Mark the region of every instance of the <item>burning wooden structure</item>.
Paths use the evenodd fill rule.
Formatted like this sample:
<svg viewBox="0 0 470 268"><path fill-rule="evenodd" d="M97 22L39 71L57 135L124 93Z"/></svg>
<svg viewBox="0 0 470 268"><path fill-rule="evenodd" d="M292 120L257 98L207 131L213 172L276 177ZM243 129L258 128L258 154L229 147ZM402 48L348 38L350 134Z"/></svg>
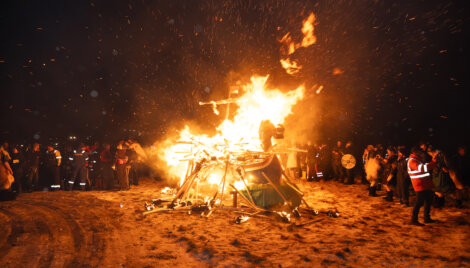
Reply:
<svg viewBox="0 0 470 268"><path fill-rule="evenodd" d="M284 136L284 130L283 123L297 101L303 98L305 88L301 86L294 90L283 92L277 89L266 89L267 77L252 77L251 82L240 89L241 95L235 97L230 94L229 99L221 101L201 102L200 105L211 105L217 115L217 105L227 105L237 106L233 113L233 118L229 118L229 113L217 128L217 134L213 136L193 134L188 127L181 131L178 138L172 138L161 144L161 157L167 163L169 176L180 178L180 186L171 199L165 201L169 203L165 208L155 209L150 205L146 213L179 209L184 210L201 211L203 215L210 216L216 209L229 208L223 203L232 192L251 210L255 213L266 212L275 212L282 216L289 218L292 213L299 215L297 208L303 203L311 210L303 198L303 194L287 175L277 155L285 154L298 149L288 148L280 141Z"/></svg>

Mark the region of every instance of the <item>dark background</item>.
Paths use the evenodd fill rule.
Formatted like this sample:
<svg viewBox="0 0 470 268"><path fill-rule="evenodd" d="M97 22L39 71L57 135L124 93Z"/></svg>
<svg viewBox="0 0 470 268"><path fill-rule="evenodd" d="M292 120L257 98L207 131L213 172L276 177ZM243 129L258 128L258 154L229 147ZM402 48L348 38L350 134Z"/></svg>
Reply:
<svg viewBox="0 0 470 268"><path fill-rule="evenodd" d="M469 142L468 83L468 4L464 1L177 1L3 1L0 15L2 40L0 57L1 119L0 138L12 142L32 142L36 138L43 141L75 135L82 139L89 136L96 140L112 142L123 137L136 138L144 142L152 142L185 123L194 122L209 130L220 123L210 108L198 106L198 102L227 97L228 88L238 80L247 81L252 74L270 75L269 84L284 89L291 89L302 83L306 84L307 96L296 109L296 114L314 115L304 131L318 141L332 142L337 139L352 139L360 143L377 143L410 144L422 139L448 147ZM298 50L293 56L304 67L299 74L292 76L286 74L280 65L280 38L288 32L299 42L302 37L300 30L303 21L311 12L315 13L318 23L315 28L316 44ZM313 93L319 84L325 87L319 95ZM331 74L335 67L345 72L339 75Z"/></svg>

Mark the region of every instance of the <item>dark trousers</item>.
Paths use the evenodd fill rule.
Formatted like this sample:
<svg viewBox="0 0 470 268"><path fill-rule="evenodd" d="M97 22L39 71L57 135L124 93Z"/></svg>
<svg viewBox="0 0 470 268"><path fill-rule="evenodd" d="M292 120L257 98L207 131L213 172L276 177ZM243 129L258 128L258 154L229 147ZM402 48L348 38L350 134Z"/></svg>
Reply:
<svg viewBox="0 0 470 268"><path fill-rule="evenodd" d="M335 179L340 181L344 179L344 170L341 164L340 160L334 160L332 165L334 173Z"/></svg>
<svg viewBox="0 0 470 268"><path fill-rule="evenodd" d="M23 169L22 167L14 166L12 168L13 171L13 175L15 179L14 185L12 185L12 188L18 192L16 193L21 193L23 189L24 179L24 174Z"/></svg>
<svg viewBox="0 0 470 268"><path fill-rule="evenodd" d="M346 179L345 183L352 184L354 184L354 173L353 169L344 169L346 175Z"/></svg>
<svg viewBox="0 0 470 268"><path fill-rule="evenodd" d="M129 181L127 172L126 167L127 169L126 164L116 164L116 166L117 174L121 190L128 190L129 188Z"/></svg>
<svg viewBox="0 0 470 268"><path fill-rule="evenodd" d="M132 164L129 171L129 183L134 185L138 185L139 173L138 175L137 168L137 164Z"/></svg>
<svg viewBox="0 0 470 268"><path fill-rule="evenodd" d="M73 173L72 172L72 168L70 165L67 165L63 166L61 171L60 174L62 174L62 179L60 180L61 188L63 188L68 185L68 181L72 178Z"/></svg>
<svg viewBox="0 0 470 268"><path fill-rule="evenodd" d="M103 189L106 190L111 190L114 186L114 172L112 168L112 164L110 163L102 163L102 170L103 185Z"/></svg>
<svg viewBox="0 0 470 268"><path fill-rule="evenodd" d="M29 173L26 185L26 187L28 190L32 190L33 188L33 184L36 189L39 189L39 184L38 186L39 180L39 168L37 167L31 167Z"/></svg>
<svg viewBox="0 0 470 268"><path fill-rule="evenodd" d="M434 192L430 190L425 190L423 191L417 191L416 194L416 203L413 209L412 220L413 221L418 221L418 216L420 208L424 205L424 218L426 219L430 219L430 215L431 205L433 200Z"/></svg>
<svg viewBox="0 0 470 268"><path fill-rule="evenodd" d="M87 176L87 169L84 165L82 166L75 166L73 172L72 176L69 180L69 187L73 187L74 184L77 179L79 179L79 183L82 188L83 188L86 186Z"/></svg>
<svg viewBox="0 0 470 268"><path fill-rule="evenodd" d="M323 178L325 181L329 179L329 175L330 175L328 171L327 166L324 162L320 162L318 167L320 171L321 173L322 171Z"/></svg>
<svg viewBox="0 0 470 268"><path fill-rule="evenodd" d="M317 178L316 174L315 165L314 161L307 161L307 180L311 181L316 179Z"/></svg>
<svg viewBox="0 0 470 268"><path fill-rule="evenodd" d="M406 204L410 203L409 202L409 192L410 180L408 177L404 178L399 176L398 178L397 176L397 196L401 198L399 199Z"/></svg>
<svg viewBox="0 0 470 268"><path fill-rule="evenodd" d="M48 168L49 172L52 177L53 180L51 185L56 186L60 186L58 187L52 187L55 188L60 188L61 183L60 178L60 167L58 166L49 166Z"/></svg>

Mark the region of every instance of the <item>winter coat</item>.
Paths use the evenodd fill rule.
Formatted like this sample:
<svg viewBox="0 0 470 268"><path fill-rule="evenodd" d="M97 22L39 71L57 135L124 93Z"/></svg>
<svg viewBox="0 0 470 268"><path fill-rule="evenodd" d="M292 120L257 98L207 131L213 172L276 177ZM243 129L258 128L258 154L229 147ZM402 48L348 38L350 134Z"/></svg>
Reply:
<svg viewBox="0 0 470 268"><path fill-rule="evenodd" d="M424 159L423 159L416 155L411 154L408 160L407 166L408 172L414 189L415 191L434 190L434 184L431 177L430 173L437 163L433 160L428 163L424 163Z"/></svg>

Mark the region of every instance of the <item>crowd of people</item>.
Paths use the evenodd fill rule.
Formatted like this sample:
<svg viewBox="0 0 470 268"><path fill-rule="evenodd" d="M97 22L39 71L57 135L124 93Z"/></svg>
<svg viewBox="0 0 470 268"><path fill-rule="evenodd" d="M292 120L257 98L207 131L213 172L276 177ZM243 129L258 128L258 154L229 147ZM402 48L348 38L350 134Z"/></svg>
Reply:
<svg viewBox="0 0 470 268"><path fill-rule="evenodd" d="M347 184L359 183L368 185L368 196L379 197L378 191L384 190L384 202L398 201L403 205L408 207L412 204L410 195L415 196L412 218L412 224L422 225L418 220L419 209L424 206L424 223L431 223L430 213L431 205L439 208L445 205L446 196L452 195L457 207L462 206L463 200L468 199L468 189L470 185L470 163L465 146L459 146L455 154L446 154L423 141L409 150L403 146L390 146L385 149L382 145L368 145L361 153L350 140L343 145L340 140L333 147L323 144L317 145L310 142L304 145L293 144L289 147L297 147L286 154L281 155L281 160L292 178L304 178L308 181L330 180ZM130 140L122 140L112 147L109 143L87 145L83 143L67 144L50 143L44 148L36 142L30 146L11 146L5 141L1 146L1 176L10 178L10 183L2 181L1 189L9 189L15 195L23 192L69 190L73 189L128 190L131 185L138 185L139 178L145 168L142 148L137 142Z"/></svg>
<svg viewBox="0 0 470 268"><path fill-rule="evenodd" d="M384 190L384 202L392 202L397 201L404 206L408 207L412 205L410 195L415 196L411 224L422 226L418 219L420 208L424 206L424 223L433 223L430 214L431 206L441 208L445 205L446 196L452 196L456 207L462 207L463 200L468 199L470 180L470 163L465 146L458 146L456 153L446 153L425 142L421 142L416 146L409 149L404 146L390 146L385 148L381 144L375 145L367 145L365 149L361 151L354 147L351 141L345 143L338 141L331 149L325 144L316 145L309 142L304 145L296 145L301 150L293 151L282 159L291 177L303 178L309 181L331 180L347 184L361 183L367 185L368 196L379 197L378 191Z"/></svg>
<svg viewBox="0 0 470 268"><path fill-rule="evenodd" d="M43 147L39 143L35 143L30 146L15 145L11 146L5 141L1 146L2 171L12 178L9 187L14 194L19 194L23 192L41 191L46 190L50 191L65 190L89 190L93 189L108 190L118 189L124 191L129 189L131 185L138 185L139 179L143 170L143 162L139 150L140 146L137 142L131 140L121 141L112 148L108 142L101 145L97 142L91 145L66 143L61 146L57 143L50 143Z"/></svg>

